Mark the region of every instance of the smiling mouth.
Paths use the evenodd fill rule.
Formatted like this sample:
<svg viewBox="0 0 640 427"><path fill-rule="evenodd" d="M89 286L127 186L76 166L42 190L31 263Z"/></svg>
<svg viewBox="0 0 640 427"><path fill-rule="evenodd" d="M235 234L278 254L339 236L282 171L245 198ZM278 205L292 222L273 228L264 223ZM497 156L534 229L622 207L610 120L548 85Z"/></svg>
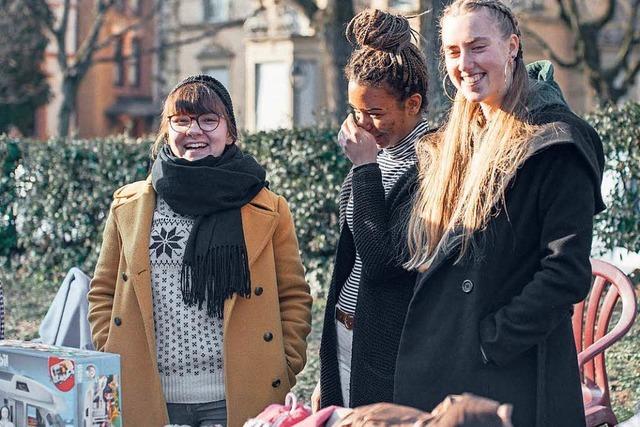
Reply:
<svg viewBox="0 0 640 427"><path fill-rule="evenodd" d="M468 86L474 86L478 84L478 82L482 80L486 74L484 73L479 73L470 75L462 76L461 77L463 82Z"/></svg>
<svg viewBox="0 0 640 427"><path fill-rule="evenodd" d="M197 142L199 143L189 143L184 145L185 150L196 150L204 148L208 146L208 144L201 142Z"/></svg>

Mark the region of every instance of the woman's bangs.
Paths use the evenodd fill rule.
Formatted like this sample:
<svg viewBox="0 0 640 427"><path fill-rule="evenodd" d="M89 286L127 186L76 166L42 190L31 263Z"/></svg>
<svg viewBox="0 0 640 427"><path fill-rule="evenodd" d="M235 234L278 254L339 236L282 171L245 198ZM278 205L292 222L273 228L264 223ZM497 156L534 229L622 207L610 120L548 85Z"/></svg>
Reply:
<svg viewBox="0 0 640 427"><path fill-rule="evenodd" d="M215 92L204 85L200 84L189 84L179 88L168 97L166 104L167 110L165 115L170 116L179 113L196 114L194 115L212 112L223 114L224 110L224 106Z"/></svg>

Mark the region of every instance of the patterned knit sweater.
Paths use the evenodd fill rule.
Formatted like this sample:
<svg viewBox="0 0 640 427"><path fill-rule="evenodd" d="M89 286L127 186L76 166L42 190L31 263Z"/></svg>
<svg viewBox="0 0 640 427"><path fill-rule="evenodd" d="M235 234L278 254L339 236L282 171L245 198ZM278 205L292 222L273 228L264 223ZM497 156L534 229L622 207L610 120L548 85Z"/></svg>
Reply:
<svg viewBox="0 0 640 427"><path fill-rule="evenodd" d="M180 276L185 245L194 222L192 217L183 216L173 211L163 199L158 198L154 213L149 247L150 251L151 277L158 368L165 398L168 403L201 403L221 400L225 398L224 380L222 319L207 317L205 305L201 308L188 306L183 302L180 287Z"/></svg>
<svg viewBox="0 0 640 427"><path fill-rule="evenodd" d="M354 407L377 402L391 402L393 398L393 381L397 351L406 312L413 290L416 273L407 271L401 267L401 258L406 245L406 226L410 212L410 200L416 188L417 170L414 165L406 171L386 194L382 181L382 174L378 164L368 164L353 169L343 184L340 199L340 216L341 232L336 253L332 278L328 293L320 353L322 406L338 405ZM353 268L355 261L356 248L362 259L362 273L359 284L353 334L353 349L351 365L350 402L343 402L340 386L336 349L335 306L342 288ZM353 194L354 211L353 232L346 225L346 207L351 194Z"/></svg>

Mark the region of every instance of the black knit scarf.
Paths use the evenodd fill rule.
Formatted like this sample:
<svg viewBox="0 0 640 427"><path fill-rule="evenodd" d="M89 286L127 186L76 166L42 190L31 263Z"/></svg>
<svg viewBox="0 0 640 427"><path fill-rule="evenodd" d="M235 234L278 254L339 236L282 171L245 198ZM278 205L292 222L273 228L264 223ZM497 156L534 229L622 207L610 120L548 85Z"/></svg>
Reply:
<svg viewBox="0 0 640 427"><path fill-rule="evenodd" d="M224 301L236 293L241 296L249 296L251 292L250 278L240 208L254 198L266 184L264 170L251 155L244 154L234 145L228 145L221 157L208 156L193 162L174 156L167 144L161 150L152 167L152 185L158 195L177 213L196 217L188 239L182 264L181 289L184 302L192 307L197 303L200 310L206 300L207 314L211 317L223 318Z"/></svg>

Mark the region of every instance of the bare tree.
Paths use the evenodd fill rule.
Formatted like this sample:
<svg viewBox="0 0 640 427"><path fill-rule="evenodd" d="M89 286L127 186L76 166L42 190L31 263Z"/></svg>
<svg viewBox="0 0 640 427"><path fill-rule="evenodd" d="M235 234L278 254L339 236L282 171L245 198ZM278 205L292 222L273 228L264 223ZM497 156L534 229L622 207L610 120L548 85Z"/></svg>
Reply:
<svg viewBox="0 0 640 427"><path fill-rule="evenodd" d="M57 62L62 74L61 92L62 98L59 114L58 135L63 137L69 134L71 118L76 108L76 99L79 87L92 65L99 63L129 60L129 56L115 56L107 54L117 41L128 32L148 27L160 13L163 6L163 0L154 0L148 11L113 33L105 35L103 29L110 13L114 12L117 0L95 0L95 6L88 30L79 42L79 46L73 55L67 54L74 49L67 44L67 35L70 30L70 14L73 7L72 0L63 0L60 5L61 9L58 19L47 22L47 27L51 35L57 51ZM237 21L228 21L212 25L201 31L198 35L183 39L155 41L152 45L141 50L141 55L154 53L169 48L196 42L205 38L212 36L222 29L229 26L238 25ZM46 5L45 0L34 0Z"/></svg>
<svg viewBox="0 0 640 427"><path fill-rule="evenodd" d="M41 67L48 40L45 33L43 22L51 19L48 8L42 6L35 0L0 0L0 27L12 30L0 33L0 132L6 131L13 125L20 129L22 133L31 134L34 126L34 112L37 107L46 103L49 96L49 87L47 83L46 76ZM33 13L24 7L25 2L31 4L38 13Z"/></svg>
<svg viewBox="0 0 640 427"><path fill-rule="evenodd" d="M556 53L548 41L538 34L525 27L524 34L539 44L552 61L563 67L583 70L587 77L590 86L594 89L599 104L619 101L633 85L640 69L640 0L605 0L597 3L601 8L601 13L595 16L589 12L587 0L554 0L558 7L558 16L561 22L574 36L574 55L568 58ZM611 61L603 59L606 47L614 49Z"/></svg>

